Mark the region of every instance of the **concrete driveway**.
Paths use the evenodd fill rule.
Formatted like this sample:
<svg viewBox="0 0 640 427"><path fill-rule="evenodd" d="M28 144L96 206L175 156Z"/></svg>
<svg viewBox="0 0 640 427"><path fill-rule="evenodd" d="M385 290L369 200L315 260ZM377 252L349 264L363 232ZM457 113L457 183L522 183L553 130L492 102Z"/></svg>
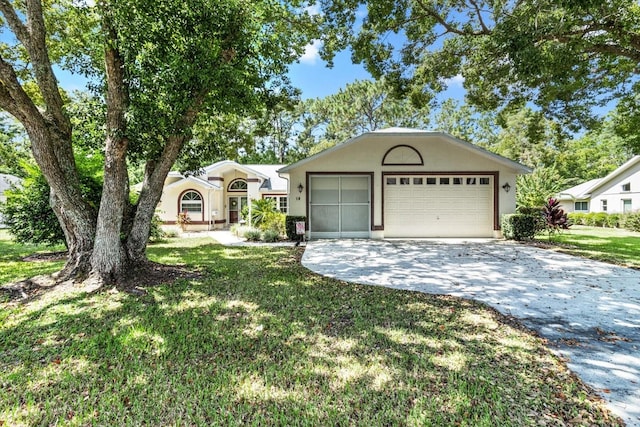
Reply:
<svg viewBox="0 0 640 427"><path fill-rule="evenodd" d="M640 271L615 266L514 243L490 240L457 241L393 240L321 240L308 242L302 261L303 265L317 273L346 281L435 294L447 294L485 302L503 313L517 317L527 326L549 340L553 350L568 359L568 366L607 400L612 411L621 416L629 426L640 426Z"/></svg>

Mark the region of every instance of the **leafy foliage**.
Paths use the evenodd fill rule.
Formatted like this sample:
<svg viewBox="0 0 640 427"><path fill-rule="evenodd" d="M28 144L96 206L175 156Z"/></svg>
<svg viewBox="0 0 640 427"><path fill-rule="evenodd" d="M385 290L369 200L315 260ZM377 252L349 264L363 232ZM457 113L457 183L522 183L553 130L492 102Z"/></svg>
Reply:
<svg viewBox="0 0 640 427"><path fill-rule="evenodd" d="M20 187L6 192L7 199L6 203L2 208L2 214L10 232L19 243L54 245L65 243L65 235L55 214L50 205L50 189L44 177L37 167L27 164L22 164L26 175ZM81 175L82 195L91 206L98 206L100 201L102 187L102 183L99 177L83 168L80 169L86 172Z"/></svg>
<svg viewBox="0 0 640 427"><path fill-rule="evenodd" d="M526 240L532 240L539 230L539 216L530 214L515 214L502 215L501 223L501 228L503 235L506 239L519 241Z"/></svg>
<svg viewBox="0 0 640 427"><path fill-rule="evenodd" d="M516 203L518 207L524 207L537 209L541 209L549 199L570 186L573 181L570 179L562 178L555 166L548 167L540 167L536 169L530 174L522 175L518 176L517 181Z"/></svg>
<svg viewBox="0 0 640 427"><path fill-rule="evenodd" d="M550 234L558 231L562 229L568 229L570 225L567 214L560 206L560 201L554 198L549 198L543 207L542 211L545 221L547 230Z"/></svg>
<svg viewBox="0 0 640 427"><path fill-rule="evenodd" d="M528 101L536 103L549 114L575 125L588 123L588 114L594 106L602 105L611 99L635 94L630 85L637 76L640 57L640 44L637 37L640 19L640 10L636 3L628 0L598 1L564 1L546 0L530 2L487 1L353 0L335 0L322 3L326 26L323 36L325 57L330 59L335 52L350 47L355 61L363 64L376 78L384 76L394 85L398 93L405 94L420 106L428 103L438 93L444 90L452 79L463 79L469 101L488 110L523 105ZM363 24L354 30L353 23L357 21Z"/></svg>
<svg viewBox="0 0 640 427"><path fill-rule="evenodd" d="M631 231L640 232L640 212L633 212L624 215L621 220L622 226L626 229Z"/></svg>

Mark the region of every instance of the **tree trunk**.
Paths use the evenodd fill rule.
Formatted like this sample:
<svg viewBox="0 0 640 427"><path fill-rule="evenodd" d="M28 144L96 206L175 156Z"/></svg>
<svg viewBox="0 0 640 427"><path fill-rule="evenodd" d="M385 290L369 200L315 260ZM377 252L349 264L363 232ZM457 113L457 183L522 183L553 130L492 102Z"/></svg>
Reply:
<svg viewBox="0 0 640 427"><path fill-rule="evenodd" d="M129 102L125 77L125 69L123 61L116 47L116 33L106 21L104 26L107 39L105 54L105 65L107 84L107 115L106 126L107 134L105 148L104 182L97 222L93 253L91 257L91 272L101 280L107 283L113 283L125 272L127 264L126 255L121 238L124 214L128 201L128 178L126 158L127 154L128 142L126 135L126 125L125 112Z"/></svg>
<svg viewBox="0 0 640 427"><path fill-rule="evenodd" d="M206 90L193 96L194 101L189 108L185 110L181 118L175 127L177 133L167 138L167 141L162 152L157 159L148 161L145 170L145 175L133 222L132 228L126 243L127 254L131 263L146 260L146 246L148 242L151 222L162 193L164 182L171 168L176 161L185 142L190 136L190 132L208 92Z"/></svg>

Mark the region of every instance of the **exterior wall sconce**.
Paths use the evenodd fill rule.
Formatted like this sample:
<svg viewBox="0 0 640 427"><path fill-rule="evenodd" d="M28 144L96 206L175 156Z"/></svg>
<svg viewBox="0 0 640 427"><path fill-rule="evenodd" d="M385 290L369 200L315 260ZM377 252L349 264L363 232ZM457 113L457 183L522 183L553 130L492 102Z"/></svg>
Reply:
<svg viewBox="0 0 640 427"><path fill-rule="evenodd" d="M297 187L299 193L302 193L304 188L305 187L301 184L303 183L299 183L299 185Z"/></svg>
<svg viewBox="0 0 640 427"><path fill-rule="evenodd" d="M502 187L507 194L510 191L511 187L509 183L507 181Z"/></svg>

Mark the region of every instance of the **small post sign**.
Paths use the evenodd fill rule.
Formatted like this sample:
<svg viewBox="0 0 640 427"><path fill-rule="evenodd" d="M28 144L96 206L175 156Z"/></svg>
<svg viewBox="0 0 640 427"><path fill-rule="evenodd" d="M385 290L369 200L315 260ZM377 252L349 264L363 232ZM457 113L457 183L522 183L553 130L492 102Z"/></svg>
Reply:
<svg viewBox="0 0 640 427"><path fill-rule="evenodd" d="M298 221L295 223L296 227L296 234L299 235L304 235L305 233L305 222L303 221Z"/></svg>

